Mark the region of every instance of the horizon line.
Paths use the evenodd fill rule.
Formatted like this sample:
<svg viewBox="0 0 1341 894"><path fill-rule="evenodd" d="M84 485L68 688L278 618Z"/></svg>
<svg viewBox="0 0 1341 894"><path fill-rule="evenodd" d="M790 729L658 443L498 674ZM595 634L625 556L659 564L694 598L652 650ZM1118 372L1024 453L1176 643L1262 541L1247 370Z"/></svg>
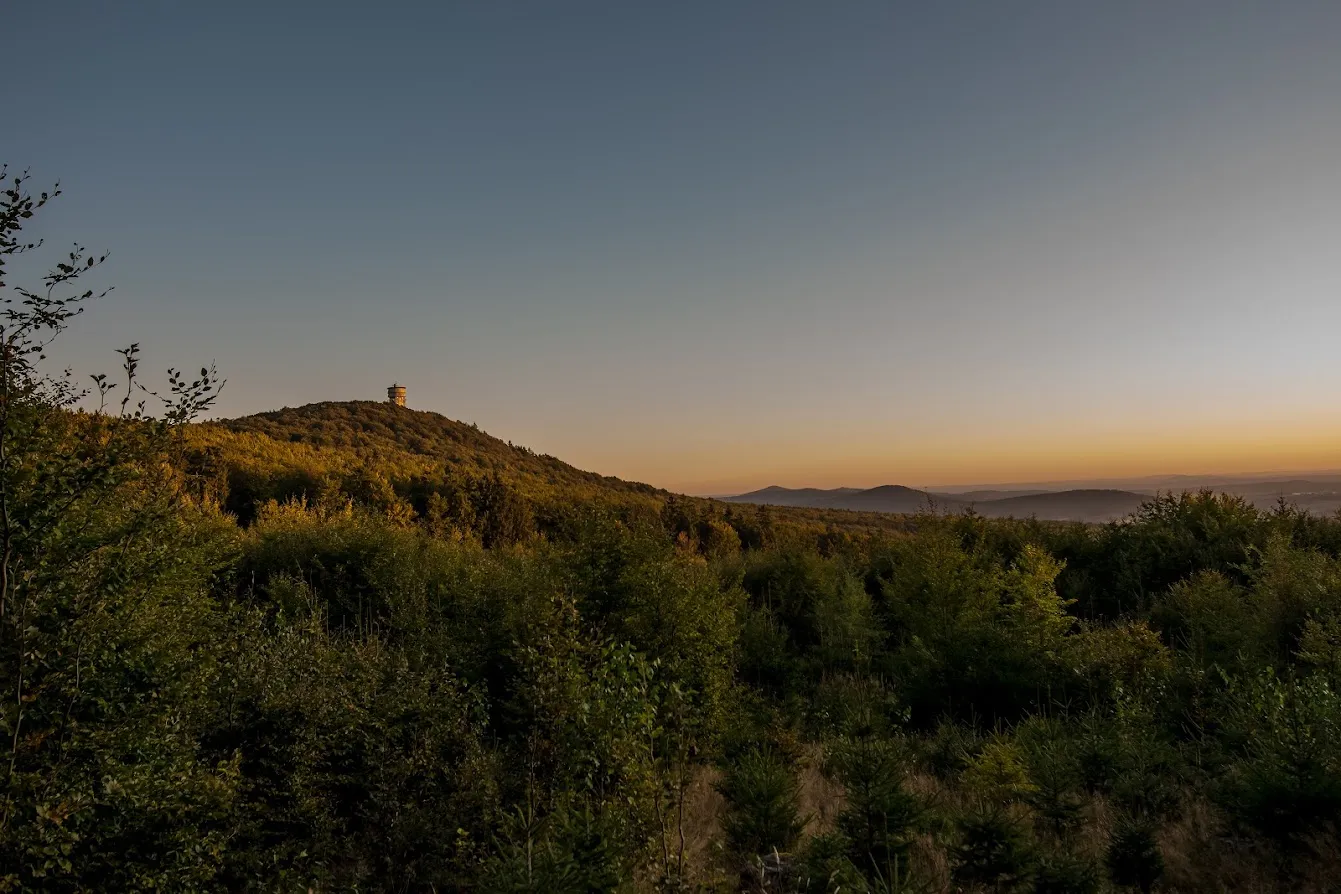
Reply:
<svg viewBox="0 0 1341 894"><path fill-rule="evenodd" d="M1222 479L1222 483L1269 483L1282 477L1317 476L1341 478L1341 469L1282 469L1236 473L1222 472L1178 473L1153 474L1119 477L993 482L951 485L909 485L890 482L864 487L841 485L830 487L819 487L808 485L792 486L775 483L733 492L698 492L685 495L708 499L721 499L744 496L773 488L792 491L809 490L828 492L843 490L864 492L883 487L899 487L948 495L983 490L1038 489L1078 490L1083 489L1122 489L1098 486L1123 484L1132 485L1143 483L1156 490L1165 490L1156 484L1177 479Z"/></svg>

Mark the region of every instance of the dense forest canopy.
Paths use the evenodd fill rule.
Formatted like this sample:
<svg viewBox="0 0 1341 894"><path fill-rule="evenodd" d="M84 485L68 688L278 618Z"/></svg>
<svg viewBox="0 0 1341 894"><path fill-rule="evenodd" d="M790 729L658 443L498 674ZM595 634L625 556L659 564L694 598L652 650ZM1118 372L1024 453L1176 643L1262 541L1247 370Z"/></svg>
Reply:
<svg viewBox="0 0 1341 894"><path fill-rule="evenodd" d="M0 282L8 299L0 341L0 890L341 891L1327 891L1341 884L1341 521L1206 492L1155 497L1122 523L1084 525L946 515L895 516L714 503L590 474L435 415L374 403L323 404L231 421L192 423L217 392L214 372L171 376L159 412L128 348L122 382L95 376L91 395L46 370L42 347L74 321L99 262L76 249L30 291L7 283L26 222L48 202L11 175L0 208Z"/></svg>

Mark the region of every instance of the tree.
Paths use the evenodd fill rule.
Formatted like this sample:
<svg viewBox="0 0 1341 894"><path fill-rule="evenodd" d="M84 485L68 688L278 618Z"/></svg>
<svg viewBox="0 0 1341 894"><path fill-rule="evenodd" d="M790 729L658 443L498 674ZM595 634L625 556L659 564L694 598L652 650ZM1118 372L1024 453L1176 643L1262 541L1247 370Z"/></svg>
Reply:
<svg viewBox="0 0 1341 894"><path fill-rule="evenodd" d="M839 817L839 827L849 843L849 856L853 863L864 870L883 872L894 866L907 864L909 846L923 817L924 809L920 801L904 787L908 758L905 747L896 739L870 738L840 740L831 746L826 769L838 778L844 786L848 806Z"/></svg>
<svg viewBox="0 0 1341 894"><path fill-rule="evenodd" d="M51 378L43 369L47 348L96 295L80 282L106 260L77 246L45 274L40 289L9 285L9 264L41 246L20 237L25 224L60 191L30 195L26 174L11 178L0 168L0 283L5 307L0 312L0 688L0 887L27 887L46 877L77 887L142 888L168 880L203 882L213 874L222 833L214 822L227 808L234 767L227 761L209 767L196 761L190 728L200 721L199 694L211 667L205 653L218 617L205 593L211 574L227 560L228 540L219 518L187 501L173 464L177 428L211 405L219 388L212 368L192 381L170 370L168 391L161 396L140 384L138 345L122 350L124 381L115 384L96 374L93 389L81 390L66 375ZM99 401L92 414L73 411L90 394ZM146 413L145 403L158 398L162 415ZM109 409L108 402L119 387L121 400Z"/></svg>
<svg viewBox="0 0 1341 894"><path fill-rule="evenodd" d="M749 750L728 769L718 788L728 803L728 813L723 823L729 845L735 854L747 858L763 855L773 850L788 851L798 841L805 824L799 813L799 784L792 769L771 751Z"/></svg>

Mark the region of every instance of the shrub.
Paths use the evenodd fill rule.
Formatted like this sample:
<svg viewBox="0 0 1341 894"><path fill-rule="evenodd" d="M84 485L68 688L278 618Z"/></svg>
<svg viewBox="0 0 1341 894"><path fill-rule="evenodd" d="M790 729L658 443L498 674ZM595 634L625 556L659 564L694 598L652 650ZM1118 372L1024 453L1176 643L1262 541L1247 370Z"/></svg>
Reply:
<svg viewBox="0 0 1341 894"><path fill-rule="evenodd" d="M1019 749L1010 740L998 737L987 743L979 754L971 760L962 777L963 784L971 791L991 801L1007 801L1035 792L1037 788L1031 780Z"/></svg>
<svg viewBox="0 0 1341 894"><path fill-rule="evenodd" d="M1098 894L1103 880L1100 868L1088 860L1069 854L1050 854L1040 860L1037 868L1033 886L1034 894Z"/></svg>
<svg viewBox="0 0 1341 894"><path fill-rule="evenodd" d="M798 840L805 824L800 816L799 785L794 772L771 751L753 751L744 753L728 770L717 788L727 801L728 811L723 824L729 848L742 857L768 853L773 850L789 851Z"/></svg>
<svg viewBox="0 0 1341 894"><path fill-rule="evenodd" d="M1229 727L1242 745L1241 757L1225 787L1226 799L1242 820L1280 843L1298 842L1311 831L1341 820L1341 697L1322 674L1283 678L1267 671L1255 680L1236 686L1231 693Z"/></svg>
<svg viewBox="0 0 1341 894"><path fill-rule="evenodd" d="M1076 744L1070 730L1056 720L1033 718L1016 730L1015 740L1022 753L1032 787L1025 795L1025 800L1034 808L1047 830L1059 838L1065 837L1079 822L1083 800L1079 791L1081 784L1081 772L1076 753Z"/></svg>
<svg viewBox="0 0 1341 894"><path fill-rule="evenodd" d="M1021 823L1002 808L961 816L957 823L958 841L953 849L954 864L953 877L960 884L983 885L1000 892L1020 890L1034 876L1035 864L1032 843Z"/></svg>
<svg viewBox="0 0 1341 894"><path fill-rule="evenodd" d="M831 746L825 768L844 785L848 807L839 815L839 827L849 842L848 855L857 867L868 870L906 862L908 847L925 811L921 802L904 788L903 782L909 759L907 746L899 740L866 738L853 740L841 740Z"/></svg>
<svg viewBox="0 0 1341 894"><path fill-rule="evenodd" d="M1135 888L1146 894L1151 891L1164 872L1164 861L1155 838L1153 825L1148 821L1124 816L1116 826L1111 836L1105 859L1110 878L1116 885Z"/></svg>
<svg viewBox="0 0 1341 894"><path fill-rule="evenodd" d="M817 686L812 698L811 725L820 736L825 733L848 736L878 735L887 733L893 720L900 715L897 699L881 678L851 674L839 674L825 677Z"/></svg>

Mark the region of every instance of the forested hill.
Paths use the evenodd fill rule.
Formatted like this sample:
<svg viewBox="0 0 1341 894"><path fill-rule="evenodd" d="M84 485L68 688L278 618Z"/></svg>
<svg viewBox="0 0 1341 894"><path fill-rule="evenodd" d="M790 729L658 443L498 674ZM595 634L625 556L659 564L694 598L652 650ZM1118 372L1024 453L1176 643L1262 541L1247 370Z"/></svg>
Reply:
<svg viewBox="0 0 1341 894"><path fill-rule="evenodd" d="M676 495L652 486L580 470L558 459L491 436L473 425L379 401L326 402L186 426L186 446L181 459L197 493L212 498L244 524L249 524L268 502L302 501L330 506L350 501L441 535L462 536L494 544L524 540L534 532L554 532L591 511L606 512L625 520L667 525L696 543L717 544L722 537L747 544L759 541L765 530L788 531L810 541L827 531L840 530L851 536L902 529L907 519L884 511L856 511L813 508L762 509Z"/></svg>
<svg viewBox="0 0 1341 894"><path fill-rule="evenodd" d="M578 485L605 488L627 493L665 494L652 486L580 470L556 458L489 435L476 426L453 420L434 412L414 410L382 402L354 401L346 402L324 402L268 412L216 423L234 433L258 433L277 441L305 444L320 448L340 448L379 462L402 454L484 472L496 471L516 476L521 480L532 479L540 486Z"/></svg>
<svg viewBox="0 0 1341 894"><path fill-rule="evenodd" d="M439 414L368 401L318 403L192 426L188 436L188 459L195 474L211 483L227 507L247 519L257 502L305 497L312 500L322 493L342 492L366 502L385 502L395 496L422 503L429 493L442 491L446 483L495 478L537 504L584 503L652 506L667 495L651 486L580 470L554 457L500 440L472 425L449 419Z"/></svg>

